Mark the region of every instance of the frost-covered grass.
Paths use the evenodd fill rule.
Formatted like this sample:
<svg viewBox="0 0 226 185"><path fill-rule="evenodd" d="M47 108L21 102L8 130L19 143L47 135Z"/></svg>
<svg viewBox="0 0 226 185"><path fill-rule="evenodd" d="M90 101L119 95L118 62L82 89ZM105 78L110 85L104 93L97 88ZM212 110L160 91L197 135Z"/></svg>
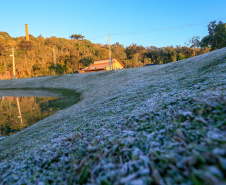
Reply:
<svg viewBox="0 0 226 185"><path fill-rule="evenodd" d="M83 95L80 102L45 119L20 132L0 141L0 184L7 184L135 184L225 184L226 164L226 90L226 48L189 59L168 64L106 72L67 75L59 77L48 77L0 81L0 88L58 88L75 90Z"/></svg>

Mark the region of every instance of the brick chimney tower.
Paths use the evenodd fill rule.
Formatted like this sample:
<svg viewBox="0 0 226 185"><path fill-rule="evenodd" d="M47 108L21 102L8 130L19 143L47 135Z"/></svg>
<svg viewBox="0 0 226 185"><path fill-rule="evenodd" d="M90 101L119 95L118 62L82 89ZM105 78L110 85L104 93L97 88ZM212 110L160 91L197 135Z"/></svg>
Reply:
<svg viewBox="0 0 226 185"><path fill-rule="evenodd" d="M28 26L29 25L25 24L25 29L26 37L26 41L29 41L29 37Z"/></svg>

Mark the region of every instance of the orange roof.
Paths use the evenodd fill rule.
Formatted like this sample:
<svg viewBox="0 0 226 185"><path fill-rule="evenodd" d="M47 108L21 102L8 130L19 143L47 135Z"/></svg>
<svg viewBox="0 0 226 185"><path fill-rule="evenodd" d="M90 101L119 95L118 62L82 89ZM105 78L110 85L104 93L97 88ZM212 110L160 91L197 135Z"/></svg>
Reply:
<svg viewBox="0 0 226 185"><path fill-rule="evenodd" d="M124 67L125 67L123 63L116 57L111 58L114 59L115 59ZM100 59L94 60L95 61L107 60L108 59L109 61L109 58L104 58ZM109 62L108 63L109 65Z"/></svg>
<svg viewBox="0 0 226 185"><path fill-rule="evenodd" d="M83 71L98 70L107 68L109 66L109 62L102 62L104 63L92 64L89 66L81 70L82 71ZM114 58L111 59L115 59L124 67L125 67L122 62L118 60L120 59ZM106 60L110 58L105 58L103 59L93 60L96 61ZM115 61L112 61L113 64Z"/></svg>
<svg viewBox="0 0 226 185"><path fill-rule="evenodd" d="M104 68L109 66L109 62L104 62L106 63L94 64L93 64L83 69L86 70L95 70L95 68L98 69L104 69Z"/></svg>

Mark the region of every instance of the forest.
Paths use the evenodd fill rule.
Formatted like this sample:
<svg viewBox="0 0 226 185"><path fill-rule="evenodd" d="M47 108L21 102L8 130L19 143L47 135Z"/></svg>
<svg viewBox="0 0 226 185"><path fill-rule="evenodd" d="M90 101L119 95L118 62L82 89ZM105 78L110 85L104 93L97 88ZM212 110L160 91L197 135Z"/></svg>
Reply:
<svg viewBox="0 0 226 185"><path fill-rule="evenodd" d="M88 40L82 34L72 34L68 39L64 38L60 38L53 36L49 38L45 38L41 35L36 37L29 35L29 41L26 41L25 36L17 37L12 37L6 32L0 32L0 79L9 79L13 78L13 70L12 53L14 49L16 74L16 78L27 78L37 76L43 76L61 74L75 73L79 70L91 64L95 59L108 58L109 56L109 46L107 45L95 44ZM141 45L133 44L129 46L125 47L118 42L111 45L112 57L116 57L121 61L122 61L127 68L140 67L146 64L163 64L176 61L181 60L203 54L226 46L226 24L220 21L218 24L214 21L207 26L208 28L209 35L202 38L195 36L190 40L187 46L169 46L158 48L154 46L145 47ZM54 65L54 55L56 58L56 65Z"/></svg>

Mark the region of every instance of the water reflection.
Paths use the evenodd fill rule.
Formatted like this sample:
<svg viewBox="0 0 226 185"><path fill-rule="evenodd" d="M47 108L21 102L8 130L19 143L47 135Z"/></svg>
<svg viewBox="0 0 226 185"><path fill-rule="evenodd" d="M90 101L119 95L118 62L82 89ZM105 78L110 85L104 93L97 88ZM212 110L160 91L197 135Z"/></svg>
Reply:
<svg viewBox="0 0 226 185"><path fill-rule="evenodd" d="M52 107L50 106L51 102L56 100L60 98L56 97L26 97L0 96L0 136L10 135L23 129L42 119L46 118L46 117L51 115L60 109L55 108L57 107Z"/></svg>

